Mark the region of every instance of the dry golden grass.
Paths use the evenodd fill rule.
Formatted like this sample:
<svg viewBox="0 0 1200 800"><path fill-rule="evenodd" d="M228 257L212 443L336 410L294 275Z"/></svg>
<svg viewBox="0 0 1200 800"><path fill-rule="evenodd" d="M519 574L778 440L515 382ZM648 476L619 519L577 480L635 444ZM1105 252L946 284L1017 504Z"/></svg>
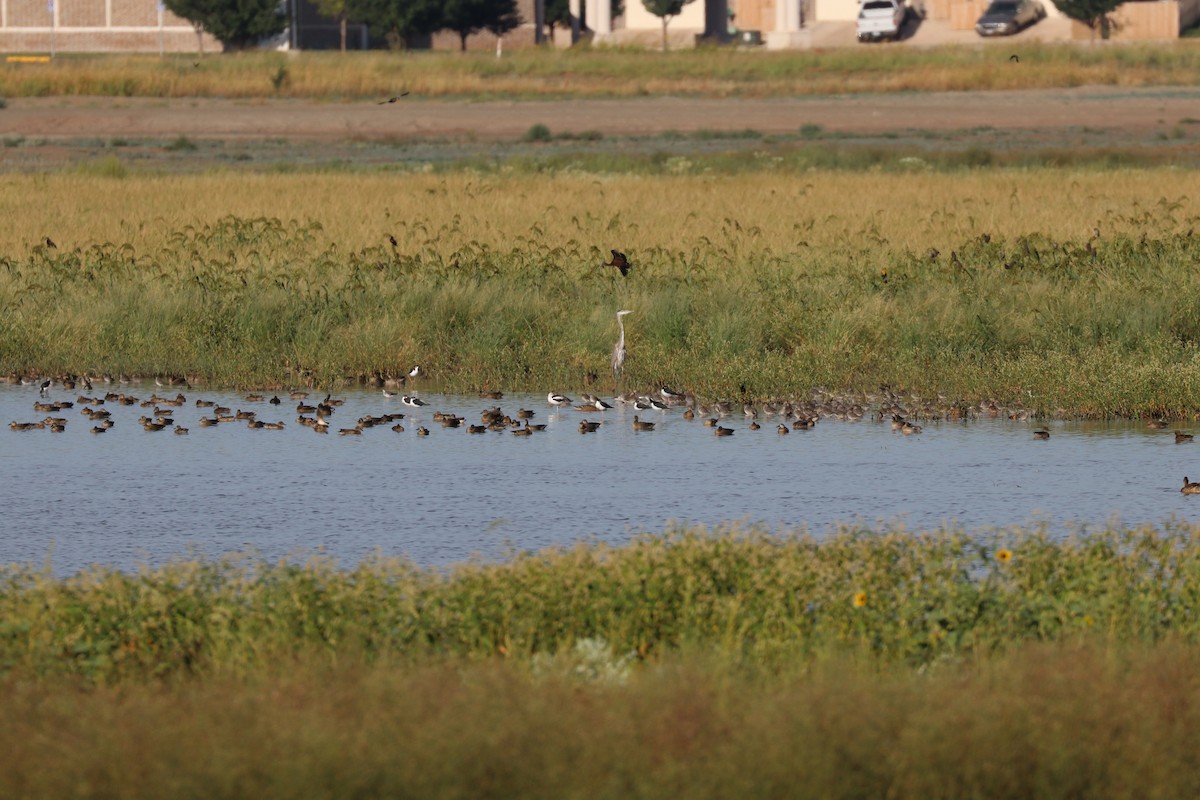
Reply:
<svg viewBox="0 0 1200 800"><path fill-rule="evenodd" d="M348 174L139 176L109 180L79 175L10 176L0 187L0 203L7 211L0 233L0 253L16 256L50 236L64 249L105 242L132 243L145 253L182 226L201 226L226 216L320 222L321 238L347 250L379 246L389 235L422 228L412 238L446 254L472 242L507 249L524 236L550 246L575 240L606 255L609 247L636 251L657 248L687 252L704 241L742 253L767 250L782 253L852 248L863 251L949 249L985 232L1009 238L1038 232L1051 238L1086 240L1098 226L1106 233L1188 229L1195 175L1179 170L1046 171L968 171L951 174L813 172L801 175L663 176L577 174Z"/></svg>
<svg viewBox="0 0 1200 800"><path fill-rule="evenodd" d="M180 97L316 97L329 99L391 95L401 87L427 97L534 96L635 96L665 94L721 96L773 96L856 92L1018 89L1107 85L1115 86L1194 85L1200 80L1200 44L1186 40L1171 43L1129 44L1118 47L1088 47L1073 43L1051 45L1023 44L1007 47L873 48L850 47L808 52L749 52L728 48L662 53L637 50L516 51L499 60L487 53L301 53L289 57L276 53L251 53L201 58L188 54L161 59L147 56L80 56L60 58L48 65L12 65L0 70L0 96L90 95ZM1007 58L1013 51L1034 68L1009 69Z"/></svg>

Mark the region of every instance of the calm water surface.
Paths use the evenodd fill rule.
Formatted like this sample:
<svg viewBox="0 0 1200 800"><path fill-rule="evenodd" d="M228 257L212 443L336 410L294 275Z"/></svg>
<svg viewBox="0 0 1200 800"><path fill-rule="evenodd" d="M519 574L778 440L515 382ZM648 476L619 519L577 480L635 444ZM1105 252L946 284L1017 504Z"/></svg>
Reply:
<svg viewBox="0 0 1200 800"><path fill-rule="evenodd" d="M107 403L117 424L104 435L94 435L79 406L53 414L69 419L66 432L0 430L0 496L5 512L0 528L0 563L49 561L60 575L97 563L128 569L184 556L253 550L272 558L323 551L348 566L375 552L406 556L425 566L591 539L621 543L639 531L662 532L669 521L715 524L732 520L824 532L838 522L901 523L914 530L954 524L980 534L1012 524L1042 523L1058 534L1117 520L1133 524L1200 517L1200 498L1179 493L1184 474L1200 480L1200 444L1176 445L1170 431L1152 431L1137 423L1051 423L1052 439L1035 442L1032 424L995 420L927 424L923 434L906 437L877 422L822 421L812 431L778 435L770 418L755 432L739 416L725 421L737 434L723 438L677 412L637 412L659 424L655 432L633 432L631 409L584 414L550 408L542 395L507 395L500 401L422 393L429 406L417 411L375 392L346 392L324 437L296 423L295 400L274 406L222 392L188 392L188 403L174 414L191 435L145 432L135 420L148 409ZM443 428L432 420L433 411L455 412L476 423L482 410L499 404L509 415L530 407L549 430L529 437ZM249 430L243 422L200 428L199 396L288 425L283 431ZM35 387L0 386L0 421L37 421ZM365 414L407 413L402 434L380 425L354 437L336 434ZM581 418L605 421L598 433L581 436L576 427ZM113 388L146 398L157 388L150 385ZM74 400L77 393L56 389L48 400ZM418 425L429 427L429 437L415 436Z"/></svg>

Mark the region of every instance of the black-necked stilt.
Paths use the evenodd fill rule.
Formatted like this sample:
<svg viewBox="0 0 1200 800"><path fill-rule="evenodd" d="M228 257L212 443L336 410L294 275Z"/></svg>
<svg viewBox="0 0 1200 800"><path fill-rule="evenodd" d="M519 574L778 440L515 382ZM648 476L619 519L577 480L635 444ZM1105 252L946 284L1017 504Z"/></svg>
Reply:
<svg viewBox="0 0 1200 800"><path fill-rule="evenodd" d="M401 398L401 402L406 405L412 407L417 407L426 406L427 403L415 396L406 395Z"/></svg>

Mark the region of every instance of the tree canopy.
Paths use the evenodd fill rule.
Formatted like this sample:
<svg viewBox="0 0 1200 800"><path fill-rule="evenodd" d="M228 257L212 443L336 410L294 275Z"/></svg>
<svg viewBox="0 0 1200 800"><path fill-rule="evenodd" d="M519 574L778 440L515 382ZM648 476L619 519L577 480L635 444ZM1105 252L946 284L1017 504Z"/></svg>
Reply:
<svg viewBox="0 0 1200 800"><path fill-rule="evenodd" d="M198 33L202 30L208 32L220 41L227 50L240 50L253 46L263 39L281 33L287 27L287 18L281 10L278 0L164 0L164 5L174 14L192 23Z"/></svg>
<svg viewBox="0 0 1200 800"><path fill-rule="evenodd" d="M467 38L472 34L481 30L486 30L499 36L517 27L521 21L516 5L516 0L445 0L442 5L441 20L441 28L454 31L459 34L461 50L465 50Z"/></svg>
<svg viewBox="0 0 1200 800"><path fill-rule="evenodd" d="M1107 39L1118 27L1117 23L1112 14L1125 0L1053 0L1054 5L1067 17L1085 24L1091 30L1093 39L1098 32L1102 39Z"/></svg>
<svg viewBox="0 0 1200 800"><path fill-rule="evenodd" d="M670 19L680 14L684 6L694 1L692 0L642 0L643 6L652 14L659 17L662 21L662 43L664 52L668 49L667 29Z"/></svg>
<svg viewBox="0 0 1200 800"><path fill-rule="evenodd" d="M347 0L351 5L349 14L355 19L363 22L376 31L385 34L392 42L403 43L408 37L431 33L443 27L441 15L441 3L437 0Z"/></svg>

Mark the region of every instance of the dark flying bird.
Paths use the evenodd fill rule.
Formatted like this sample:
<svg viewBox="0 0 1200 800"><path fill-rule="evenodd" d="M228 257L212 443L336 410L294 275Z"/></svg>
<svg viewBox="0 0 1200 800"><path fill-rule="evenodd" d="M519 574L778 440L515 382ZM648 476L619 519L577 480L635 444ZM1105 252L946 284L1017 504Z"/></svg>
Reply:
<svg viewBox="0 0 1200 800"><path fill-rule="evenodd" d="M1016 54L1012 54L1009 58L1010 62L1019 63L1019 56Z"/></svg>
<svg viewBox="0 0 1200 800"><path fill-rule="evenodd" d="M620 272L622 276L627 276L630 266L627 257L623 253L611 249L612 259L607 263L603 265L617 268Z"/></svg>
<svg viewBox="0 0 1200 800"><path fill-rule="evenodd" d="M390 104L395 103L401 98L409 95L410 91L405 91L401 93L393 96L384 100L379 101L377 104Z"/></svg>
<svg viewBox="0 0 1200 800"><path fill-rule="evenodd" d="M51 238L47 237L45 239L45 245L49 248L54 249L58 249L56 244Z"/></svg>

